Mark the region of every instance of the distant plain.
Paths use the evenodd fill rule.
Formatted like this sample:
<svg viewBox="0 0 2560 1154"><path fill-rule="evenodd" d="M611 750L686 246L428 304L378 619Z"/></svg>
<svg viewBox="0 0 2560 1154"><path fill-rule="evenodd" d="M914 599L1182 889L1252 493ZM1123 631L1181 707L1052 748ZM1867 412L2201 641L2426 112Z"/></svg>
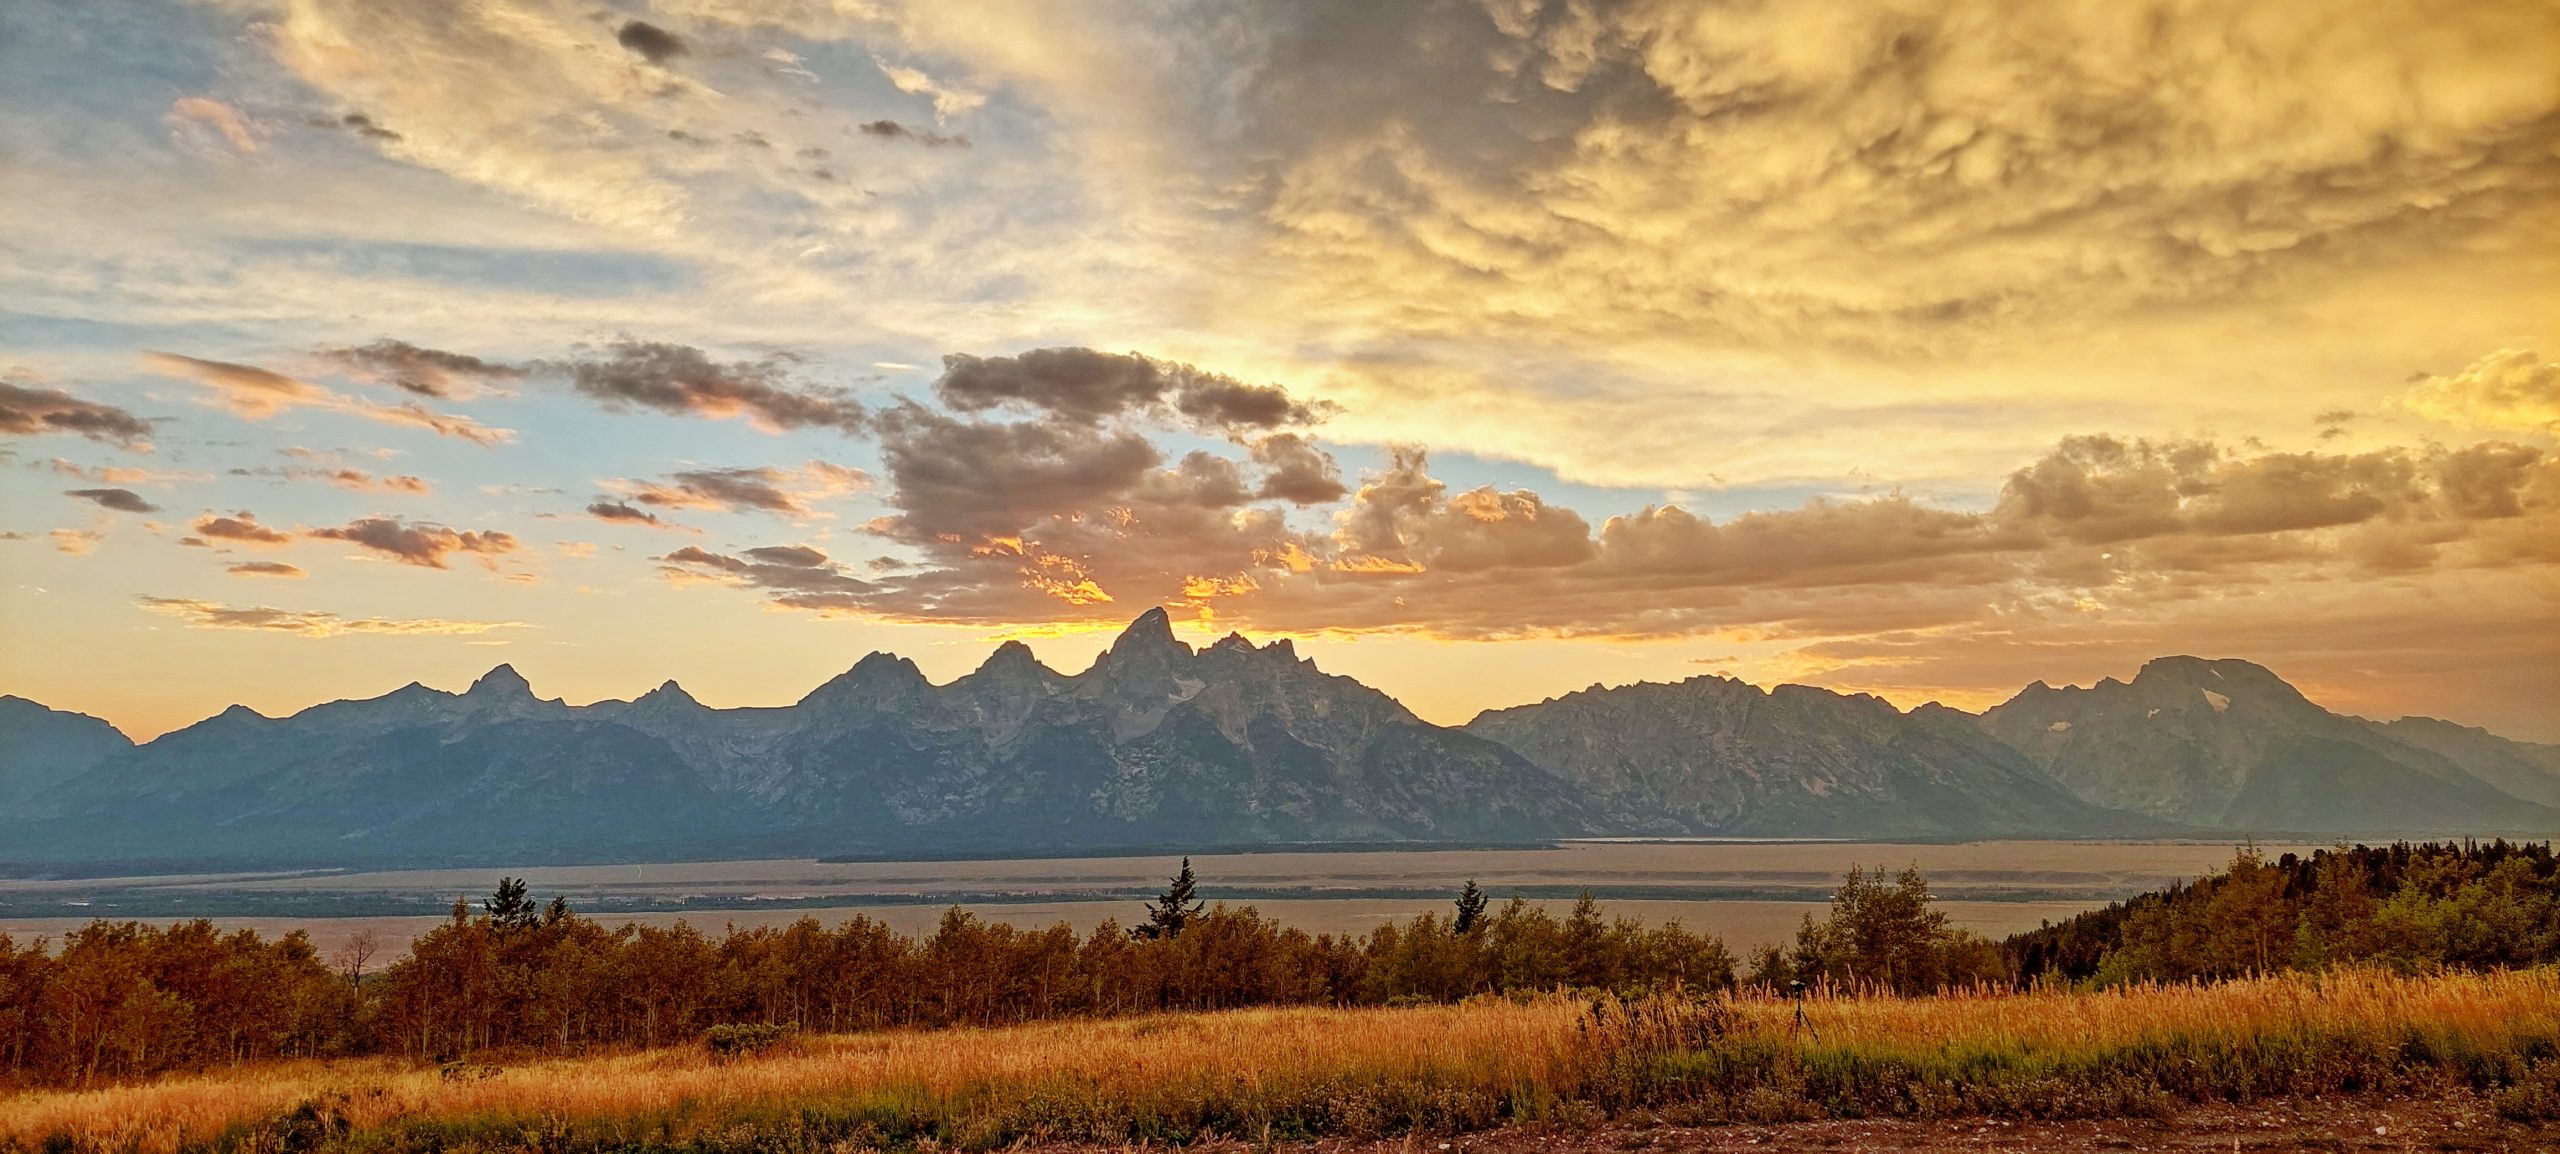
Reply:
<svg viewBox="0 0 2560 1154"><path fill-rule="evenodd" d="M1811 842L1570 842L1544 849L1225 853L1193 857L1205 899L1256 907L1287 924L1318 932L1363 932L1387 920L1447 909L1450 895L1472 878L1500 901L1517 894L1560 911L1586 889L1612 914L1709 930L1739 949L1786 938L1804 913L1816 911L1849 866L1922 869L1955 924L1998 936L2209 872L2227 863L2236 845L2225 842L1994 841L1947 844ZM0 934L56 937L97 917L161 921L201 914L226 927L309 931L323 951L369 928L389 955L435 923L455 897L479 898L501 874L526 877L537 897L561 896L605 921L701 927L782 925L806 916L833 923L862 913L907 932L928 932L949 904L1016 925L1131 923L1178 863L1178 854L1113 857L948 861L823 862L806 859L273 874L207 874L134 878L0 879Z"/></svg>

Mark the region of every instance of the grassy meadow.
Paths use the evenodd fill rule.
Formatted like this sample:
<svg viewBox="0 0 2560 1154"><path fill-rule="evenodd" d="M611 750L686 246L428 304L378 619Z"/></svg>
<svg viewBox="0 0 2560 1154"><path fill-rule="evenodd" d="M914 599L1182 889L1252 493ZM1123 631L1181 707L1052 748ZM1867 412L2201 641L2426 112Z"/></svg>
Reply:
<svg viewBox="0 0 2560 1154"><path fill-rule="evenodd" d="M2110 1116L2170 1111L2182 1103L2389 1090L2482 1092L2510 1118L2560 1118L2560 970L2405 977L2364 970L2102 991L1963 992L1908 998L1815 995L1802 1004L1764 993L1626 1000L1548 995L1409 1007L1253 1009L991 1028L785 1036L754 1052L717 1054L705 1045L515 1062L497 1056L441 1067L380 1058L277 1062L93 1089L28 1091L0 1100L0 1148L173 1154L185 1150L621 1149L788 1150L921 1145L983 1150L1036 1141L1180 1142L1219 1137L1258 1141L1464 1131L1535 1119L1575 1124L1641 1111L1682 1123L1872 1116Z"/></svg>

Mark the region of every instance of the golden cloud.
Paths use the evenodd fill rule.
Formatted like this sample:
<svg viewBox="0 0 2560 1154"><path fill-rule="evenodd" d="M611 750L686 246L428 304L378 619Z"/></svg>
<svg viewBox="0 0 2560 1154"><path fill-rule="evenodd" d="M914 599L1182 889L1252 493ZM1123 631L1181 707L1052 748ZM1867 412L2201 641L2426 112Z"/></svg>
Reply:
<svg viewBox="0 0 2560 1154"><path fill-rule="evenodd" d="M2401 406L2418 415L2444 423L2478 429L2560 434L2560 362L2547 361L2531 350L2502 349L2451 375L2426 375L2397 399Z"/></svg>

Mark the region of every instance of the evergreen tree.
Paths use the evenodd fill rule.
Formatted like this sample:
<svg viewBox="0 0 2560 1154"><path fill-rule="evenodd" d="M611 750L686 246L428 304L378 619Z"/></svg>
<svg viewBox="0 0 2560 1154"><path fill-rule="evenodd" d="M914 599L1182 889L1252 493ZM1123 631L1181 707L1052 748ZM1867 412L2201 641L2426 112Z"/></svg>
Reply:
<svg viewBox="0 0 2560 1154"><path fill-rule="evenodd" d="M1191 920L1201 914L1204 905L1196 896L1196 879L1187 855L1182 861L1179 871L1158 901L1149 904L1147 921L1131 929L1133 936L1143 939L1169 939L1179 935Z"/></svg>
<svg viewBox="0 0 2560 1154"><path fill-rule="evenodd" d="M501 877L495 892L482 902L483 909L493 926L504 929L524 928L536 924L539 918L538 908L529 895L529 888L523 878Z"/></svg>
<svg viewBox="0 0 2560 1154"><path fill-rule="evenodd" d="M1455 903L1455 915L1452 925L1453 931L1461 935L1471 933L1482 924L1488 900L1472 877L1466 883Z"/></svg>

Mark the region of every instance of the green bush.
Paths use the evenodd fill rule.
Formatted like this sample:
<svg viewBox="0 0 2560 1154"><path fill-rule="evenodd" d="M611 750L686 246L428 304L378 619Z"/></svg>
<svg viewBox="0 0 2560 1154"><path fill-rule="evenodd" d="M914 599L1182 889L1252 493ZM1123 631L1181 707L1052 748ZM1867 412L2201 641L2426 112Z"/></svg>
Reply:
<svg viewBox="0 0 2560 1154"><path fill-rule="evenodd" d="M717 1024L706 1030L703 1037L704 1046L713 1057L726 1060L763 1054L772 1051L789 1040L795 1031L788 1026L762 1023Z"/></svg>

